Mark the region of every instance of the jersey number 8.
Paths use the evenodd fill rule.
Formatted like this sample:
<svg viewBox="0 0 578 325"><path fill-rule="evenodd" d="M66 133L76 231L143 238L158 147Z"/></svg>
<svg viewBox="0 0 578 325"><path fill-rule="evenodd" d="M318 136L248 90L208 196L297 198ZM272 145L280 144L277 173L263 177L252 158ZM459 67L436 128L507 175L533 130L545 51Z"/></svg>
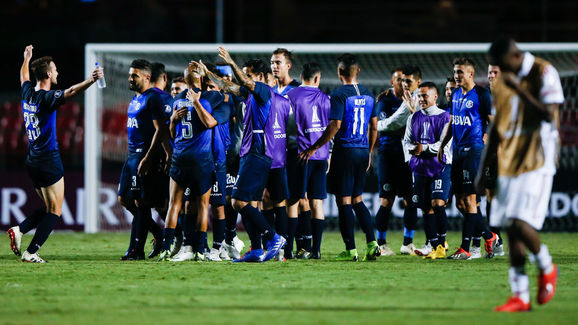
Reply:
<svg viewBox="0 0 578 325"><path fill-rule="evenodd" d="M24 112L25 125L27 130L28 138L33 141L37 139L40 135L40 130L38 126L39 122L37 116L34 114L26 112Z"/></svg>

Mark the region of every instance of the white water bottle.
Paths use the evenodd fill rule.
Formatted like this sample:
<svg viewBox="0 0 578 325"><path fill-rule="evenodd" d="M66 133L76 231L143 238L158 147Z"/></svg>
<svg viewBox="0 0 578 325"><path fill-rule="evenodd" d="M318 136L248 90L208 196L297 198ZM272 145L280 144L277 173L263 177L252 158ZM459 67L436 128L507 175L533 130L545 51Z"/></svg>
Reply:
<svg viewBox="0 0 578 325"><path fill-rule="evenodd" d="M106 88L106 81L104 75L102 78L98 79L97 80L97 87L100 88ZM95 68L103 70L101 69L103 69L99 64L98 62L95 62Z"/></svg>

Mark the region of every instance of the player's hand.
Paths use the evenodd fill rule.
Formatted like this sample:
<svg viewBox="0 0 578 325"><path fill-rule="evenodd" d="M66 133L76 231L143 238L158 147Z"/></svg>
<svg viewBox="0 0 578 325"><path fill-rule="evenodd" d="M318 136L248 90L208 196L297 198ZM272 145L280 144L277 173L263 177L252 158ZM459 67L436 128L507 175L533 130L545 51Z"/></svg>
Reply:
<svg viewBox="0 0 578 325"><path fill-rule="evenodd" d="M445 163L444 154L444 148L442 147L440 147L438 152L437 155L438 161L441 163Z"/></svg>
<svg viewBox="0 0 578 325"><path fill-rule="evenodd" d="M33 53L33 46L31 45L29 45L25 48L24 53L24 60L25 60L29 61L32 57Z"/></svg>
<svg viewBox="0 0 578 325"><path fill-rule="evenodd" d="M198 62L194 61L191 61L189 64L189 71L196 74L201 77L202 77L206 75L208 70L206 67L202 62L203 61Z"/></svg>
<svg viewBox="0 0 578 325"><path fill-rule="evenodd" d="M187 95L186 97L189 101L194 102L198 102L200 98L201 94L201 92L195 92L194 90L190 89L187 91Z"/></svg>
<svg viewBox="0 0 578 325"><path fill-rule="evenodd" d="M152 161L147 157L149 156L145 156L141 161L139 164L138 169L138 175L142 177L143 176L148 174L151 168Z"/></svg>
<svg viewBox="0 0 578 325"><path fill-rule="evenodd" d="M91 75L91 78L93 82L96 82L96 80L104 78L104 75L103 68L101 67L94 69Z"/></svg>
<svg viewBox="0 0 578 325"><path fill-rule="evenodd" d="M369 171L371 167L371 163L372 159L371 158L371 154L369 157L368 165L366 169L366 173L367 172Z"/></svg>
<svg viewBox="0 0 578 325"><path fill-rule="evenodd" d="M171 115L171 123L176 123L187 115L188 111L188 108L186 107L181 107L183 108L173 110L173 112Z"/></svg>
<svg viewBox="0 0 578 325"><path fill-rule="evenodd" d="M501 78L507 86L513 89L517 89L519 87L519 83L516 76L513 72L508 72L510 71L506 72L502 72Z"/></svg>
<svg viewBox="0 0 578 325"><path fill-rule="evenodd" d="M164 162L163 171L166 175L169 175L170 170L171 166L172 158L172 154L170 153L166 153L166 157Z"/></svg>
<svg viewBox="0 0 578 325"><path fill-rule="evenodd" d="M410 90L404 90L403 97L403 101L405 102L406 106L411 114L415 113L417 111L417 107L414 102L410 92L408 91Z"/></svg>
<svg viewBox="0 0 578 325"><path fill-rule="evenodd" d="M409 153L415 156L418 156L422 153L423 147L421 143L414 143L415 147L414 149L410 150L409 149Z"/></svg>
<svg viewBox="0 0 578 325"><path fill-rule="evenodd" d="M313 154L314 155L317 150L311 147L308 148L300 153L298 158L302 163L306 163L310 158Z"/></svg>
<svg viewBox="0 0 578 325"><path fill-rule="evenodd" d="M231 57L228 51L228 50L223 47L218 47L219 57L221 57L225 62L226 63L231 65L235 63Z"/></svg>

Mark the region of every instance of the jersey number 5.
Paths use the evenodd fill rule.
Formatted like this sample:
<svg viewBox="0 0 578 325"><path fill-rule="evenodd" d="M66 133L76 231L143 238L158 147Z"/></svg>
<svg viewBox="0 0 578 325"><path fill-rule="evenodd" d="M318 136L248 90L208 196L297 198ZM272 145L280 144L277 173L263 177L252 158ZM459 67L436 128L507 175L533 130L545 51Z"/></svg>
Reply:
<svg viewBox="0 0 578 325"><path fill-rule="evenodd" d="M354 114L353 119L354 117L352 133L355 136L358 132L360 136L364 134L364 124L365 122L364 107L354 107Z"/></svg>
<svg viewBox="0 0 578 325"><path fill-rule="evenodd" d="M182 118L181 120L182 128L182 137L185 139L189 139L193 137L193 130L191 120L191 113L190 110L187 114L187 116Z"/></svg>
<svg viewBox="0 0 578 325"><path fill-rule="evenodd" d="M34 114L26 112L24 112L25 125L26 127L29 140L35 140L39 137L40 133L40 130L38 126L39 122L37 116Z"/></svg>

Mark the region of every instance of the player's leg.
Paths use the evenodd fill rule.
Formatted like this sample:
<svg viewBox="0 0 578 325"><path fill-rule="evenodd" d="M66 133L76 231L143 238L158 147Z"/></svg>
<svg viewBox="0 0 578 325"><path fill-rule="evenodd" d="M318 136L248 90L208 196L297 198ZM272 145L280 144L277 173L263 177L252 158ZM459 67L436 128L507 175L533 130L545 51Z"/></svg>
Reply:
<svg viewBox="0 0 578 325"><path fill-rule="evenodd" d="M226 220L224 207L226 202L225 197L226 172L225 165L218 166L215 174L216 178L209 202L212 210L213 243L207 259L214 261L220 261L223 259L229 259L228 254L223 245L225 237Z"/></svg>
<svg viewBox="0 0 578 325"><path fill-rule="evenodd" d="M10 228L7 232L8 236L10 240L10 247L16 256L21 256L21 241L24 234L37 227L40 222L46 213L46 209L47 208L43 207L36 210L30 215L25 218L21 223L16 226ZM39 187L35 189L43 203L44 202L44 198Z"/></svg>
<svg viewBox="0 0 578 325"><path fill-rule="evenodd" d="M190 188L187 187L184 191L182 198L183 202L181 210L185 212L180 215L180 220L183 236L183 241L181 249L172 257L171 261L175 261L178 262L192 260L194 257L193 246L196 239L195 233L196 235L196 208L191 196Z"/></svg>
<svg viewBox="0 0 578 325"><path fill-rule="evenodd" d="M183 202L183 195L185 191L185 187L178 184L175 180L171 178L169 188L170 193L169 200L169 206L165 221L165 228L163 232L162 250L161 251L159 260L164 261L169 260L171 253L171 246L173 243L175 235L175 229L177 225L180 212Z"/></svg>
<svg viewBox="0 0 578 325"><path fill-rule="evenodd" d="M417 225L417 207L412 202L413 189L412 186L413 183L412 174L408 164L401 157L397 161L397 166L394 173L395 185L398 195L403 198L404 206L403 223L404 221L404 230L402 246L400 248L400 254L410 255L417 249L413 243L413 239Z"/></svg>
<svg viewBox="0 0 578 325"><path fill-rule="evenodd" d="M423 213L424 229L427 244L425 244L419 249L415 249L414 254L420 256L426 256L430 254L432 250L432 246L430 242L435 235L436 228L434 222L433 210L431 207L431 194L430 185L434 182L432 178L417 174L413 174L413 189L412 204L421 209Z"/></svg>
<svg viewBox="0 0 578 325"><path fill-rule="evenodd" d="M233 208L231 201L233 188L236 182L239 169L239 159L238 155L227 154L227 176L225 213L226 217L226 227L225 244L230 258L236 259L240 258L240 253L244 247L244 244L237 235L236 230L239 213Z"/></svg>
<svg viewBox="0 0 578 325"><path fill-rule="evenodd" d="M391 160L390 155L388 155L384 152L378 152L378 178L380 201L380 206L375 219L375 225L377 232L377 241L380 246L381 251L381 255L387 256L396 255L387 244L387 232L389 223L391 216L391 212L395 199L394 185L393 183L394 167L389 163Z"/></svg>
<svg viewBox="0 0 578 325"><path fill-rule="evenodd" d="M322 236L324 228L325 217L323 207L323 201L327 196L326 180L327 160L321 160L319 161L308 161L309 166L304 178L306 181L305 185L307 190L302 196L308 195L313 218L311 219L312 239L312 243L311 258L316 259L321 259L321 248Z"/></svg>
<svg viewBox="0 0 578 325"><path fill-rule="evenodd" d="M312 230L311 227L311 210L308 198L306 197L299 199L299 211L297 233L301 236L297 236L297 249L302 253L297 255L308 255L306 253L311 251ZM301 256L296 257L301 258Z"/></svg>

